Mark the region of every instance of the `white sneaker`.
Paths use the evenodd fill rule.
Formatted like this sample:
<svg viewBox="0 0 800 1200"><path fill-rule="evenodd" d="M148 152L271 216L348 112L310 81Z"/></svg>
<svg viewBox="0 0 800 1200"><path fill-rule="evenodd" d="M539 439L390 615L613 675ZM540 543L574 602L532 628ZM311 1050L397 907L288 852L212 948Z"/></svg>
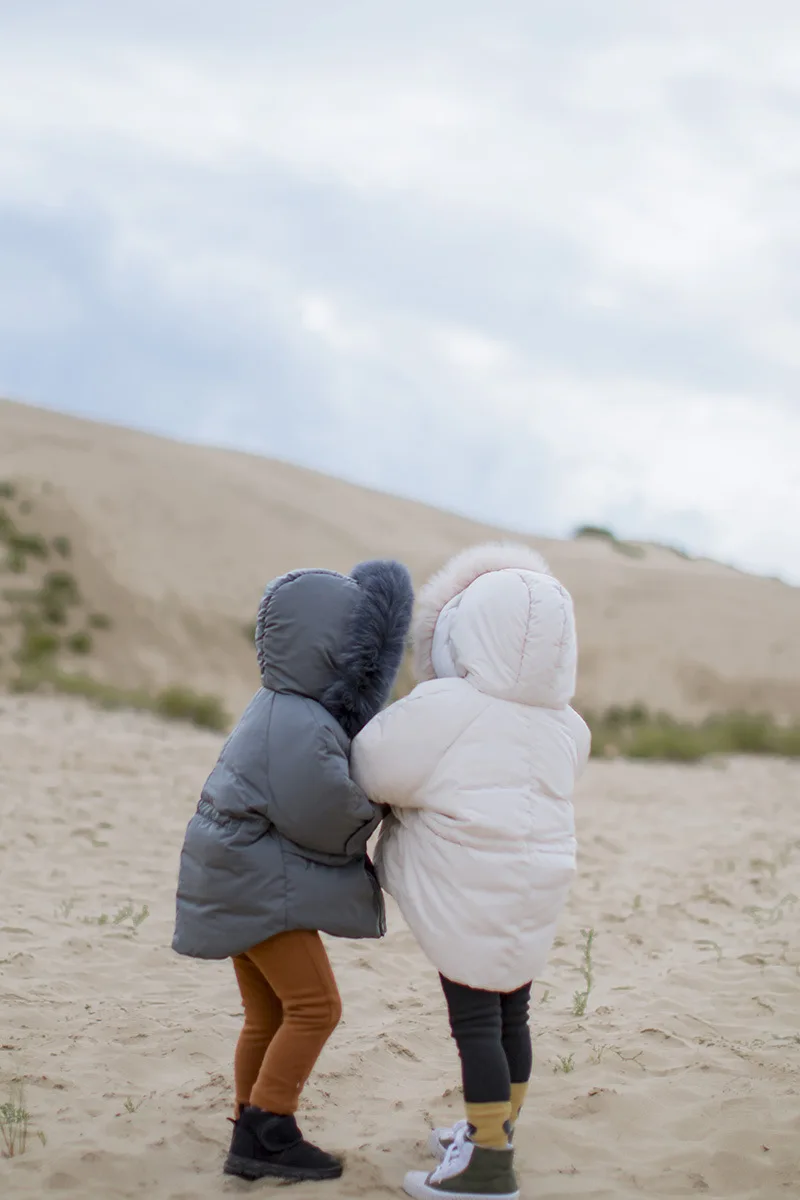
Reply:
<svg viewBox="0 0 800 1200"><path fill-rule="evenodd" d="M458 1121L452 1127L442 1127L434 1128L430 1133L428 1140L428 1150L439 1162L443 1161L446 1154L450 1147L456 1139L466 1133L468 1129L468 1122L463 1119Z"/></svg>
<svg viewBox="0 0 800 1200"><path fill-rule="evenodd" d="M448 1200L518 1200L519 1192L513 1168L514 1151L510 1145L504 1150L490 1149L474 1145L469 1139L466 1128L457 1134L439 1166L431 1173L412 1171L406 1175L403 1186L406 1193L415 1200L434 1200L438 1197L444 1197Z"/></svg>

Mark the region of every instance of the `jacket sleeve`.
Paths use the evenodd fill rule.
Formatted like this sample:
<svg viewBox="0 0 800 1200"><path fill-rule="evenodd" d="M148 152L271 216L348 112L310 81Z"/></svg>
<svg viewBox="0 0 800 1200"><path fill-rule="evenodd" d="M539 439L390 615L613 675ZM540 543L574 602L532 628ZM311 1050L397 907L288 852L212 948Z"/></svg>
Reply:
<svg viewBox="0 0 800 1200"><path fill-rule="evenodd" d="M380 822L382 813L351 777L347 747L325 723L313 722L309 729L310 737L296 740L294 761L292 765L294 785L290 788L273 787L269 816L279 834L306 850L323 854L355 856L365 853L368 840Z"/></svg>
<svg viewBox="0 0 800 1200"><path fill-rule="evenodd" d="M396 808L415 808L426 807L419 793L436 767L442 755L458 737L464 726L464 710L439 693L436 683L422 685L408 696L392 705L373 719L354 740L352 750L352 766L354 778L374 802Z"/></svg>
<svg viewBox="0 0 800 1200"><path fill-rule="evenodd" d="M574 709L569 708L571 731L576 745L577 757L576 780L582 776L588 764L591 750L591 733L589 727L583 719Z"/></svg>

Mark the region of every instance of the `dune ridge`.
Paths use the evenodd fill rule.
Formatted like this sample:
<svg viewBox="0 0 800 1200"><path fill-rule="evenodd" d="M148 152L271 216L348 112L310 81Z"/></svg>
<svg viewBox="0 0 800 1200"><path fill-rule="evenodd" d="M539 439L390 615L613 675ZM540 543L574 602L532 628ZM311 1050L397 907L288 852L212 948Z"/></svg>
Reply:
<svg viewBox="0 0 800 1200"><path fill-rule="evenodd" d="M310 563L347 571L358 559L386 554L407 561L418 584L451 554L475 541L508 536L502 531L270 459L171 440L0 400L0 481L13 479L33 507L29 522L47 536L68 536L74 549L74 568L97 608L113 617L114 635L97 640L91 666L100 679L129 687L163 688L177 683L220 695L234 713L245 703L256 682L254 655L247 636L265 581L286 569ZM707 561L689 561L666 548L644 547L636 558L600 538L554 541L531 536L527 541L543 552L575 597L581 643L579 702L596 711L637 702L688 721L733 708L768 712L780 718L800 718L800 590Z"/></svg>

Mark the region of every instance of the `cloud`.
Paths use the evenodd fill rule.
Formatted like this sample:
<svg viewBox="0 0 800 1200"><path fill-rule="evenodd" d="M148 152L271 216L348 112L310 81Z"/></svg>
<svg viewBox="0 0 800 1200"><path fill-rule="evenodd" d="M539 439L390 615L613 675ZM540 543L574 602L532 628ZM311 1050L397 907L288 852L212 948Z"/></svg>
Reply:
<svg viewBox="0 0 800 1200"><path fill-rule="evenodd" d="M657 537L800 581L800 546L787 515L800 508L794 449L800 444L799 347L800 14L792 1L767 0L750 13L719 0L660 6L583 0L387 6L302 0L284 8L234 0L221 23L218 4L144 0L127 8L81 1L18 6L6 22L0 57L0 388L53 405L280 455L519 529L562 534L583 520L614 521L622 534Z"/></svg>

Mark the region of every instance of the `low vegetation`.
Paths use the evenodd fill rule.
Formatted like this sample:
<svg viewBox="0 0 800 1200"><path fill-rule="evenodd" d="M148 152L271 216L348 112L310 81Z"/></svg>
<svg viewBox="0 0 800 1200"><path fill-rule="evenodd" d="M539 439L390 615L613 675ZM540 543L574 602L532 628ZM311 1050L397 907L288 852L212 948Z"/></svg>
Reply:
<svg viewBox="0 0 800 1200"><path fill-rule="evenodd" d="M83 697L102 707L148 711L167 719L186 722L217 732L225 732L231 723L220 698L177 685L156 693L117 687L97 681L86 671L104 636L112 629L112 618L87 603L79 579L67 565L73 558L73 546L65 535L48 538L31 524L34 507L13 483L0 480L0 681L16 692L48 691Z"/></svg>
<svg viewBox="0 0 800 1200"><path fill-rule="evenodd" d="M221 733L228 731L231 721L220 698L177 685L155 693L118 687L98 681L90 673L93 656L102 651L102 640L113 627L111 618L89 603L74 568L72 543L64 534L48 538L34 524L34 505L12 482L0 480L0 682L20 693L43 689L82 697L105 708L140 710ZM619 757L690 763L715 755L758 754L800 758L800 724L784 725L767 715L732 713L718 715L696 724L681 722L638 704L627 707L613 707L601 713L583 712L593 736L592 756L603 758ZM605 540L620 552L640 558L645 549L619 540L610 528L586 524L575 531L575 537ZM406 695L415 686L410 650L404 658L392 699ZM241 627L249 642L255 638L255 626L251 621Z"/></svg>
<svg viewBox="0 0 800 1200"><path fill-rule="evenodd" d="M596 933L594 929L582 930L581 959L580 973L585 985L580 989L576 990L573 997L573 1016L582 1017L586 1014L589 999L594 986L594 977L593 950Z"/></svg>
<svg viewBox="0 0 800 1200"><path fill-rule="evenodd" d="M30 1115L25 1104L22 1084L17 1084L13 1088L9 1098L0 1104L0 1151L3 1158L13 1158L24 1154L27 1150L30 1133ZM34 1136L44 1144L45 1140L44 1134L37 1131Z"/></svg>
<svg viewBox="0 0 800 1200"><path fill-rule="evenodd" d="M153 697L152 711L158 715L168 719L188 722L198 727L224 733L230 726L230 718L218 696L208 694L198 693L188 688L175 686L160 692Z"/></svg>
<svg viewBox="0 0 800 1200"><path fill-rule="evenodd" d="M87 611L79 581L65 564L72 554L71 542L63 535L49 538L33 524L34 505L11 482L0 482L0 678L13 684L16 672L62 668L71 656L87 657L94 648L93 633L111 629L110 618L95 611Z"/></svg>
<svg viewBox="0 0 800 1200"><path fill-rule="evenodd" d="M632 558L643 558L645 554L644 546L618 539L614 532L606 527L588 524L577 527L572 536L577 539L594 539L604 541L610 545L617 552Z"/></svg>
<svg viewBox="0 0 800 1200"><path fill-rule="evenodd" d="M665 714L651 714L642 704L626 707L613 707L600 715L584 712L584 716L592 731L594 757L619 757L691 763L716 755L766 755L795 758L800 756L800 723L783 724L768 715L737 712L716 715L696 724L678 721Z"/></svg>
<svg viewBox="0 0 800 1200"><path fill-rule="evenodd" d="M655 542L644 544L622 540L608 527L591 524L586 524L576 528L573 532L573 539L594 539L604 541L619 553L634 558L642 558L646 556L647 546L652 546L657 549L667 551L684 560L691 561L693 557L685 549L677 545Z"/></svg>
<svg viewBox="0 0 800 1200"><path fill-rule="evenodd" d="M197 727L223 733L230 729L231 719L219 697L183 687L171 687L155 693L142 689L126 689L103 683L86 675L50 669L21 671L11 684L12 690L19 693L47 690L59 694L80 697L106 710L126 710L152 713L165 719L191 724Z"/></svg>

